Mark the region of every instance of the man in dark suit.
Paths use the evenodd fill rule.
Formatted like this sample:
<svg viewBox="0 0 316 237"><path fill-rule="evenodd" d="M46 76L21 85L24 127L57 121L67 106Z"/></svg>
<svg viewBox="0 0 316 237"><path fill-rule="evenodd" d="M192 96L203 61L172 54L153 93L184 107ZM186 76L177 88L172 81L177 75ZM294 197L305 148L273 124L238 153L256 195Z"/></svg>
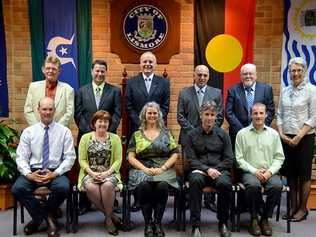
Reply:
<svg viewBox="0 0 316 237"><path fill-rule="evenodd" d="M186 141L188 132L194 128L200 125L201 121L199 113L201 104L207 101L214 101L217 105L219 111L216 120L215 125L219 127L223 124L223 110L222 95L221 90L208 86L207 83L209 79L209 69L204 65L199 65L195 67L194 76L194 85L189 87L184 88L180 91L178 99L177 112L177 120L181 128L179 138L179 143L183 146L188 143Z"/></svg>
<svg viewBox="0 0 316 237"><path fill-rule="evenodd" d="M94 113L99 110L105 110L109 112L112 117L110 126L108 131L115 133L119 125L121 117L121 92L119 88L110 84L106 82L107 63L103 60L95 60L92 65L91 74L93 79L91 83L84 86L80 88L77 92L75 96L75 121L79 129L78 131L77 144L79 145L80 140L82 136L86 133L91 131L90 125L90 121ZM81 193L79 202L80 212L82 214L84 213L90 208L91 204L84 193Z"/></svg>
<svg viewBox="0 0 316 237"><path fill-rule="evenodd" d="M154 101L159 104L163 115L164 120L166 121L169 110L170 94L170 84L168 80L162 77L155 75L154 72L157 65L156 56L150 52L146 52L141 55L140 59L140 63L141 73L134 77L127 80L126 95L126 108L128 115L130 119L130 125L129 138L132 133L138 129L139 125L139 114L144 105L148 102Z"/></svg>
<svg viewBox="0 0 316 237"><path fill-rule="evenodd" d="M267 116L265 120L265 125L270 126L275 114L275 110L273 98L273 93L271 85L266 84L257 82L256 66L253 64L246 64L241 67L240 74L241 78L241 82L234 86L229 89L228 92L226 104L226 118L229 124L229 132L233 148L235 147L235 142L236 136L239 130L250 125L251 121L251 111L252 105L259 102L265 105L267 109Z"/></svg>
<svg viewBox="0 0 316 237"><path fill-rule="evenodd" d="M119 88L110 84L105 81L106 79L107 63L103 60L95 60L92 65L91 76L92 74L92 82L80 88L77 92L75 96L75 120L77 125L79 129L78 136L78 145L82 135L86 133L91 131L90 124L91 118L96 111L100 110L104 110L109 112L112 116L111 125L108 130L115 133L119 125L121 117L121 92Z"/></svg>

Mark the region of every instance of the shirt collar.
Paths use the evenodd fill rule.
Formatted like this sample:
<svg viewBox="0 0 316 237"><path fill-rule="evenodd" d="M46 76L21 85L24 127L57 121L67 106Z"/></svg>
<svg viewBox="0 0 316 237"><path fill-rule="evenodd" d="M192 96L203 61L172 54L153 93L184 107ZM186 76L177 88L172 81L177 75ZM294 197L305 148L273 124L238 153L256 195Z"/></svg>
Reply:
<svg viewBox="0 0 316 237"><path fill-rule="evenodd" d="M47 126L50 128L52 128L54 126L55 122L53 121ZM46 127L45 123L44 125L41 121L39 123L42 128L44 129Z"/></svg>
<svg viewBox="0 0 316 237"><path fill-rule="evenodd" d="M258 132L253 125L253 124L252 122L249 126L250 130L257 132ZM264 123L264 127L263 130L267 130L267 127Z"/></svg>
<svg viewBox="0 0 316 237"><path fill-rule="evenodd" d="M94 92L95 92L97 88L100 88L101 89L101 93L102 92L105 85L105 82L101 83L103 84L98 85L93 81L92 80L92 84Z"/></svg>
<svg viewBox="0 0 316 237"><path fill-rule="evenodd" d="M194 85L195 89L197 93L201 90L203 93L204 95L205 93L205 91L207 86L206 85L201 88L199 87L195 84Z"/></svg>
<svg viewBox="0 0 316 237"><path fill-rule="evenodd" d="M252 89L250 90L254 92L255 90L256 82L254 82L254 83L250 88ZM243 87L246 92L247 89L244 85Z"/></svg>
<svg viewBox="0 0 316 237"><path fill-rule="evenodd" d="M300 90L304 88L308 82L304 79L297 87L294 87L293 83L291 83L292 87L297 89Z"/></svg>
<svg viewBox="0 0 316 237"><path fill-rule="evenodd" d="M152 75L146 76L143 72L142 75L145 81L146 78L150 78L152 82L154 75L154 73L150 74Z"/></svg>

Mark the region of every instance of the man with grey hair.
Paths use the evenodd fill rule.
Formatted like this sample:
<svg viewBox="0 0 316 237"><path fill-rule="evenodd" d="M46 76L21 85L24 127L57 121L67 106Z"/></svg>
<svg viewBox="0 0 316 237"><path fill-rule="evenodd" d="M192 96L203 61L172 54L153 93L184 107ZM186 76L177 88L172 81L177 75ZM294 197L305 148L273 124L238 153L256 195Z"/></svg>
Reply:
<svg viewBox="0 0 316 237"><path fill-rule="evenodd" d="M53 121L55 111L55 107L53 99L49 97L45 97L40 100L38 104L38 111L40 118L39 122L24 129L20 139L16 154L16 161L18 169L21 174L15 183L12 188L12 193L18 201L22 203L28 211L32 219L24 228L24 232L27 236L38 231L40 224L45 220L48 226L47 232L49 237L55 237L59 236L57 224L53 214L57 208L61 205L67 196L69 191L69 181L65 174L70 170L73 165L76 158L71 131L63 125ZM44 203L44 208L33 194L33 191L40 187L47 187L52 192Z"/></svg>
<svg viewBox="0 0 316 237"><path fill-rule="evenodd" d="M231 139L233 147L234 148L236 136L239 130L251 124L251 109L254 103L259 102L265 104L267 109L267 116L265 119L265 124L269 127L274 117L275 112L272 87L273 86L263 83L257 81L256 65L248 63L242 66L240 71L241 83L239 83L228 90L226 105L226 118L229 124L229 132Z"/></svg>
<svg viewBox="0 0 316 237"><path fill-rule="evenodd" d="M187 141L188 143L185 147L185 154L186 154L190 170L189 179L189 192L190 208L192 227L192 237L201 237L200 228L201 205L203 190L204 186L211 186L215 188L218 194L217 209L218 227L221 237L228 237L232 235L227 225L228 223L230 206L232 195L232 185L230 177L230 173L233 163L233 153L229 136L223 129L215 125L218 110L215 102L212 101L203 103L200 111L201 121L201 125L193 129L189 132Z"/></svg>

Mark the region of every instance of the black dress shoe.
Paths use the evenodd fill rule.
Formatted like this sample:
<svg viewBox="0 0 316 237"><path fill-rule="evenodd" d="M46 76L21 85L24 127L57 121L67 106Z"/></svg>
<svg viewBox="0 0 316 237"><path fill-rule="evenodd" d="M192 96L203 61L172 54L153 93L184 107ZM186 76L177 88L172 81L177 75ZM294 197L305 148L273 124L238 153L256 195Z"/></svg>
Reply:
<svg viewBox="0 0 316 237"><path fill-rule="evenodd" d="M193 227L192 230L191 237L201 237L201 235L200 228L198 227Z"/></svg>
<svg viewBox="0 0 316 237"><path fill-rule="evenodd" d="M33 221L30 221L26 226L25 224L24 231L25 235L30 235L34 233L38 232L38 231L40 224L37 223L32 220Z"/></svg>
<svg viewBox="0 0 316 237"><path fill-rule="evenodd" d="M48 229L47 230L48 237L59 237L59 232L57 222L56 220L52 215L48 215L47 220Z"/></svg>
<svg viewBox="0 0 316 237"><path fill-rule="evenodd" d="M154 236L159 237L164 237L165 235L165 234L162 228L160 223L155 223L154 222L153 227Z"/></svg>
<svg viewBox="0 0 316 237"><path fill-rule="evenodd" d="M154 237L154 233L152 224L146 224L145 227L144 232L144 236L147 237Z"/></svg>
<svg viewBox="0 0 316 237"><path fill-rule="evenodd" d="M230 237L231 235L231 233L228 227L224 222L223 224L219 224L218 227L219 233L220 231L220 236L223 237Z"/></svg>
<svg viewBox="0 0 316 237"><path fill-rule="evenodd" d="M119 234L118 230L112 221L112 224L108 225L106 225L107 232L111 235L116 236Z"/></svg>

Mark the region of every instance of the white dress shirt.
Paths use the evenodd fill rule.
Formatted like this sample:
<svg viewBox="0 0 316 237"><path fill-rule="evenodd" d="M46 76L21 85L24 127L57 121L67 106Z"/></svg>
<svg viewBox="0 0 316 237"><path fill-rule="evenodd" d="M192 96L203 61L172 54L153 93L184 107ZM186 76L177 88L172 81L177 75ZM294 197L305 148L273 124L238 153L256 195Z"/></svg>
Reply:
<svg viewBox="0 0 316 237"><path fill-rule="evenodd" d="M76 157L74 148L73 143L73 138L70 130L66 127L56 122L52 122L49 126L48 134L49 138L49 164L48 168L55 170L56 175L61 175L70 170L74 163ZM16 161L18 169L22 175L26 176L29 173L31 173L31 169L42 169L42 157L43 159L42 150L45 130L44 129L45 125L43 123L39 122L25 129L21 135L19 144L17 149L16 156Z"/></svg>

